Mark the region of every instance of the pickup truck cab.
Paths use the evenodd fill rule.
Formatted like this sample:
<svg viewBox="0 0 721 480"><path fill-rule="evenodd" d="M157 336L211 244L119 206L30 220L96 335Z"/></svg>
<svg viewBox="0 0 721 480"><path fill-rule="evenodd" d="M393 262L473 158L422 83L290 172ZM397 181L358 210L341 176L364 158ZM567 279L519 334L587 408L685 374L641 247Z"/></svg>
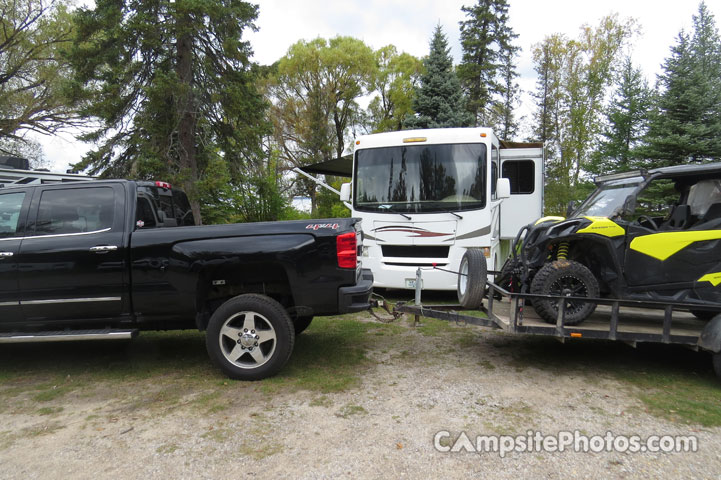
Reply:
<svg viewBox="0 0 721 480"><path fill-rule="evenodd" d="M296 334L303 330L315 315L328 315L368 309L373 275L358 264L357 253L362 241L358 219L337 219L202 226L196 226L185 194L165 183L109 180L72 182L52 185L14 185L0 188L0 342L44 341L95 338L130 338L142 330L198 329L206 331L206 343L210 359L231 378L254 380L278 373L290 356Z"/></svg>

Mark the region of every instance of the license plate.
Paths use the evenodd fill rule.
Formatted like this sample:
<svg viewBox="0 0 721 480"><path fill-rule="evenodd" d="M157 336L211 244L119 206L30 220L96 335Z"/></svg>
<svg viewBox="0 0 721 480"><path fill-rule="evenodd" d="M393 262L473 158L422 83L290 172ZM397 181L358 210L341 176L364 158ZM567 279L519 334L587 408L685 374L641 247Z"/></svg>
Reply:
<svg viewBox="0 0 721 480"><path fill-rule="evenodd" d="M416 287L416 280L415 278L411 278L409 279L405 279L405 282L406 288L411 289L415 289ZM423 282L421 279L421 289L423 286Z"/></svg>

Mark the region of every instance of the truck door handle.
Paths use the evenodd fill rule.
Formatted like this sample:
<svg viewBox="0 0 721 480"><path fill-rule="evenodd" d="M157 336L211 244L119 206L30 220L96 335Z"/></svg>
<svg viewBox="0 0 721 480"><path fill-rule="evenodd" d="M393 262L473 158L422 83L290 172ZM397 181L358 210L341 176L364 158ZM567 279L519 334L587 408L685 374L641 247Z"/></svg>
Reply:
<svg viewBox="0 0 721 480"><path fill-rule="evenodd" d="M11 257L15 254L12 252L0 252L0 259L10 257Z"/></svg>
<svg viewBox="0 0 721 480"><path fill-rule="evenodd" d="M101 246L97 246L89 248L90 252L102 254L102 253L106 253L111 251L115 251L119 248L118 247L113 245L105 245Z"/></svg>

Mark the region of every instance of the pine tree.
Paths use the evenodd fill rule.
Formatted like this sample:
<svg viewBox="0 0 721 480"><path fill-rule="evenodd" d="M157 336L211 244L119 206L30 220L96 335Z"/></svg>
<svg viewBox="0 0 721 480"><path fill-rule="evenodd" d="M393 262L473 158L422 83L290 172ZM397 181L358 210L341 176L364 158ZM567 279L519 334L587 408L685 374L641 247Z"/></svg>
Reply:
<svg viewBox="0 0 721 480"><path fill-rule="evenodd" d="M671 55L663 64L663 73L658 78L659 93L655 107L651 115L647 138L648 146L643 151L647 159L647 166L664 166L721 159L721 42L713 16L702 1L697 14L693 18L694 31L692 37L680 31L676 45L671 48Z"/></svg>
<svg viewBox="0 0 721 480"><path fill-rule="evenodd" d="M230 183L242 181L246 173L262 161L261 138L268 130L264 119L265 103L256 86L258 67L249 61L252 51L249 44L241 39L245 30L255 28L253 22L258 15L257 7L240 0L96 0L94 9L82 8L77 12L74 45L69 57L75 72L75 95L86 102L83 114L99 123L102 127L82 138L99 144L75 167L108 177L164 178L181 185L189 195L196 221L201 219L201 204L211 200L222 205L231 194Z"/></svg>
<svg viewBox="0 0 721 480"><path fill-rule="evenodd" d="M639 157L638 148L646 131L647 125L647 114L652 102L652 94L640 68L634 68L630 58L626 58L625 62L616 80L616 89L614 95L605 111L606 123L601 134L602 138L598 148L592 156L592 160L588 167L589 172L599 174L632 170L636 165L636 161Z"/></svg>
<svg viewBox="0 0 721 480"><path fill-rule="evenodd" d="M468 97L468 109L473 115L477 125L494 125L507 133L514 132L517 128L512 108L517 101L518 87L515 81L517 74L514 61L520 48L511 43L518 37L508 24L508 12L509 6L507 0L478 0L477 4L471 7L463 6L462 10L468 19L460 22L461 40L463 51L463 58L458 70L459 77Z"/></svg>
<svg viewBox="0 0 721 480"><path fill-rule="evenodd" d="M470 126L473 121L472 115L466 109L464 95L454 69L447 40L439 24L435 30L430 45L430 54L423 61L426 72L421 76L421 85L417 92L413 105L416 115L408 117L405 123L405 128L438 128Z"/></svg>

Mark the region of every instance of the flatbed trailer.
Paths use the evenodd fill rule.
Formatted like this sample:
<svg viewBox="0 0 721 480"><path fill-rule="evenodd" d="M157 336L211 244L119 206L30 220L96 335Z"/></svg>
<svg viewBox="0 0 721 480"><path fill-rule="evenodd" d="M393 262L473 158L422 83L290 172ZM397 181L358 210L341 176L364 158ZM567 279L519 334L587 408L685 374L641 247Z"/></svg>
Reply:
<svg viewBox="0 0 721 480"><path fill-rule="evenodd" d="M434 318L458 323L498 329L508 333L554 337L562 341L569 339L600 339L623 342L635 347L638 342L683 345L696 351L703 350L712 353L715 372L721 379L721 314L708 321L697 319L691 312L705 309L697 304L676 302L622 300L618 299L541 295L510 292L489 281L487 295L479 310L469 311L458 305L423 305L418 294L415 303L397 303L394 308L394 312L414 315L417 322L422 317ZM592 302L598 305L596 311L580 325L564 325L566 301L577 301ZM545 323L527 303L534 298L556 299L561 306L556 324Z"/></svg>

